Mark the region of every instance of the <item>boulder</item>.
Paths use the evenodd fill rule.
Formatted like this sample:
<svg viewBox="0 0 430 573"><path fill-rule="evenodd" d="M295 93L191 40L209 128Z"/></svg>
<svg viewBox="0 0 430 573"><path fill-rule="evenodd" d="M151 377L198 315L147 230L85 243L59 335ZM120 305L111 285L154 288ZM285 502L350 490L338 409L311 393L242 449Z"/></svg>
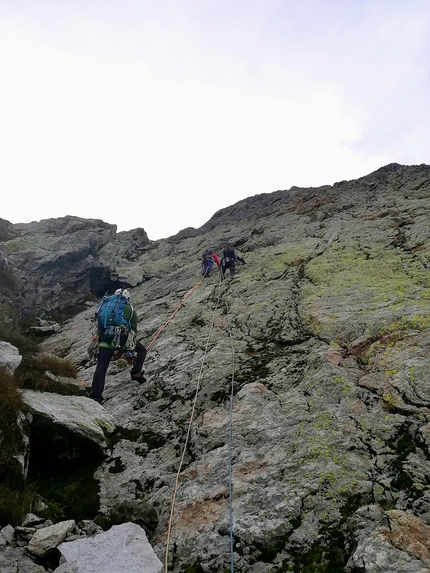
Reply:
<svg viewBox="0 0 430 573"><path fill-rule="evenodd" d="M115 419L104 408L94 401L82 396L63 396L58 394L28 390L22 390L25 407L31 415L30 429L31 433L31 448L37 450L40 456L54 457L65 460L70 459L91 458L98 455L102 455L107 445L107 437L114 432L117 427Z"/></svg>
<svg viewBox="0 0 430 573"><path fill-rule="evenodd" d="M0 536L7 544L11 544L13 540L15 535L14 530L12 526L9 524L2 528L0 532Z"/></svg>
<svg viewBox="0 0 430 573"><path fill-rule="evenodd" d="M36 556L41 557L46 555L54 550L59 544L63 542L67 535L75 529L76 525L72 519L67 521L61 522L37 530L31 538L27 548L30 553Z"/></svg>
<svg viewBox="0 0 430 573"><path fill-rule="evenodd" d="M147 539L145 532L139 525L132 523L113 526L110 530L91 537L63 543L58 548L62 556L60 561L72 565L77 573L122 573L126 571L130 573L158 573L162 571L163 565L154 552ZM60 573L65 571L59 568L54 571Z"/></svg>
<svg viewBox="0 0 430 573"><path fill-rule="evenodd" d="M7 236L0 244L0 251L7 257L9 268L13 270L19 290L21 307L24 313L37 313L41 318L45 318L55 311L61 311L84 302L93 286L92 281L96 281L95 290L99 286L97 277L103 276L106 282L110 282L110 273L114 268L115 255L114 251L105 251L100 256L100 250L108 244L113 244L116 236L116 226L94 219L87 220L77 217L68 216L57 219L48 219L37 222L17 224L12 226L15 235Z"/></svg>
<svg viewBox="0 0 430 573"><path fill-rule="evenodd" d="M0 365L4 367L9 373L13 375L15 371L20 364L22 360L22 356L20 355L19 351L16 347L9 343L4 341L0 341Z"/></svg>

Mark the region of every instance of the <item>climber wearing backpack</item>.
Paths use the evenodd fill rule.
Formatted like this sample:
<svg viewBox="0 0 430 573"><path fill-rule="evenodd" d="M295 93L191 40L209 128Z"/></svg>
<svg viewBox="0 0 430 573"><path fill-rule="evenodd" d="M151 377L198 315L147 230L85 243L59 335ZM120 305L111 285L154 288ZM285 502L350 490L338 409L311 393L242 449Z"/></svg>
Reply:
<svg viewBox="0 0 430 573"><path fill-rule="evenodd" d="M140 383L146 382L142 369L146 354L146 349L141 343L136 341L137 327L137 316L133 307L130 303L130 295L127 289L117 289L113 295L105 297L99 307L96 315L98 334L98 352L96 369L94 373L90 397L96 401L102 403L107 369L115 352L136 352L136 359L131 371L131 379Z"/></svg>
<svg viewBox="0 0 430 573"><path fill-rule="evenodd" d="M204 250L202 257L202 275L205 277L209 277L213 264L214 260L217 265L219 270L220 266L220 262L218 257L215 253L210 250Z"/></svg>
<svg viewBox="0 0 430 573"><path fill-rule="evenodd" d="M246 265L246 261L242 258L238 256L235 252L234 248L229 244L224 247L223 251L223 255L221 261L221 268L222 278L224 279L227 269L231 270L230 271L230 276L233 276L235 274L236 266L236 261L242 262L241 263Z"/></svg>

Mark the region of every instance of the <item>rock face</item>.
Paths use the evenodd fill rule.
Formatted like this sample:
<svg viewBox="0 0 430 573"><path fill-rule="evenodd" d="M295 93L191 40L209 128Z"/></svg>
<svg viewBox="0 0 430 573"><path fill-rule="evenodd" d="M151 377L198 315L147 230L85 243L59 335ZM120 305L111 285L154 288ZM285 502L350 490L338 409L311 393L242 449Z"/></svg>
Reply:
<svg viewBox="0 0 430 573"><path fill-rule="evenodd" d="M0 220L0 280L8 286L12 283L19 295L19 302L25 314L36 313L43 317L56 312L63 311L82 303L94 293L104 289L108 286L117 284L120 276L124 283L130 286L134 286L143 280L142 272L138 273L128 264L129 273L121 270L125 252L129 260L150 243L143 229L117 234L115 225L111 225L98 220L68 216L57 219L49 219L27 224L13 224ZM0 300L4 313L14 301L8 293L4 293Z"/></svg>
<svg viewBox="0 0 430 573"><path fill-rule="evenodd" d="M161 562L167 553L170 571L223 572L230 569L232 540L235 571L265 573L281 571L430 572L428 533L430 525L430 351L430 167L390 165L362 178L316 189L293 189L249 198L217 213L203 228L133 249L130 235L125 242L131 260L123 258L118 276L134 273L142 278L131 290L133 303L139 315L139 338L150 347L145 365L147 384L131 383L126 363L113 362L108 372L104 408L127 430L95 473L100 485L100 515L114 518L122 507L153 507L159 516L151 542ZM72 358L81 366L80 379L90 382L95 368L85 357L90 338L90 309L72 319L42 344L44 350ZM209 246L219 253L226 242L232 243L248 264L239 267L235 278L220 282L215 271L200 284L200 253ZM154 337L183 300L182 306L154 342Z"/></svg>

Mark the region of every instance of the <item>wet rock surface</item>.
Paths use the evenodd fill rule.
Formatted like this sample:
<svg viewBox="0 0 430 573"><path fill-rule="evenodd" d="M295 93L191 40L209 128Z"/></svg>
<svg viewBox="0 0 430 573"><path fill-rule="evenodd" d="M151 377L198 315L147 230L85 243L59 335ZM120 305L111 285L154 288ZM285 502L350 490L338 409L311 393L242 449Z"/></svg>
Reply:
<svg viewBox="0 0 430 573"><path fill-rule="evenodd" d="M111 519L120 504L142 504L156 512L150 541L160 560L164 561L169 529L168 570L224 572L230 567L229 469L232 473L233 540L235 571L263 573L282 571L429 572L428 531L430 524L430 394L429 390L430 302L430 167L392 164L365 177L317 189L295 189L249 198L216 214L202 229L135 249L129 263L132 270L146 279L131 289L133 303L139 315L139 339L150 347L145 365L147 384L130 381L129 366L123 361L113 362L109 368L103 407L123 429L95 474L100 486L100 516ZM90 340L92 308L72 319L42 344L44 350L72 358L81 368L79 378L90 384L94 369L85 352ZM216 270L191 293L152 345L153 337L200 278L200 255L209 246L219 253L226 242L232 243L248 264L238 267L236 277L219 282Z"/></svg>

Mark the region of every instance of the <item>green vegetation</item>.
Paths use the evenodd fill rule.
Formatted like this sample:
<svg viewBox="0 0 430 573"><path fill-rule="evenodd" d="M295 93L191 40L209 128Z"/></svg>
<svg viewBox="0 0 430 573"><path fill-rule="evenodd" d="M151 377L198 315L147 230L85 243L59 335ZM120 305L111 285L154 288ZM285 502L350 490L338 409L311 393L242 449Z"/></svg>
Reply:
<svg viewBox="0 0 430 573"><path fill-rule="evenodd" d="M32 496L26 486L9 485L5 484L0 484L0 528L8 524L15 526L21 524L23 519L30 509L32 500Z"/></svg>
<svg viewBox="0 0 430 573"><path fill-rule="evenodd" d="M40 371L48 371L55 375L73 378L77 378L78 369L75 364L68 360L63 359L53 354L38 354L33 357L32 362L33 367Z"/></svg>
<svg viewBox="0 0 430 573"><path fill-rule="evenodd" d="M18 419L19 415L23 408L23 401L14 379L4 367L0 367L0 435L1 439L0 458L0 482L7 481L9 475L13 479L17 479L12 469L15 465L14 457L17 453L17 445L22 450L22 434Z"/></svg>
<svg viewBox="0 0 430 573"><path fill-rule="evenodd" d="M31 319L23 323L21 321L21 328L16 326L19 319L16 315L8 322L4 322L0 323L0 340L8 342L17 348L22 356L28 356L34 354L37 350L38 342L35 336L24 332L31 323ZM9 316L17 312L11 309L10 312L2 306L2 311Z"/></svg>
<svg viewBox="0 0 430 573"><path fill-rule="evenodd" d="M84 519L94 519L99 509L99 490L98 483L93 476L100 462L97 460L91 463L76 465L69 463L53 466L46 466L42 468L30 469L28 481L28 489L40 496L48 507L42 512L41 516L54 522L73 518L77 521Z"/></svg>
<svg viewBox="0 0 430 573"><path fill-rule="evenodd" d="M24 469L22 465L26 456L26 444L27 422L22 414L24 407L23 399L19 388L29 388L71 395L83 392L77 384L59 382L49 376L62 376L75 379L77 375L77 367L69 361L61 359L54 355L38 354L24 359L14 375L10 374L4 367L0 367L0 523L0 527L9 523L13 526L20 524L25 514L30 510L32 499L31 491L24 479ZM84 490L82 485L76 486L76 496L73 487L67 487L63 484L58 488L68 500L71 508L77 505L75 497L82 497ZM54 499L50 507L51 517L59 516L67 513L60 502ZM93 492L90 497L94 499Z"/></svg>
<svg viewBox="0 0 430 573"><path fill-rule="evenodd" d="M204 573L204 569L202 568L200 564L197 563L196 565L187 565L185 564L181 566L181 572L184 573Z"/></svg>
<svg viewBox="0 0 430 573"><path fill-rule="evenodd" d="M23 431L19 417L23 407L23 400L12 375L4 368L0 367L0 482L0 526L9 523L13 525L18 524L28 510L29 506L29 497L26 491L22 473L22 468L19 462L19 457L25 450Z"/></svg>
<svg viewBox="0 0 430 573"><path fill-rule="evenodd" d="M429 302L430 276L425 266L412 255L381 245L374 245L364 248L354 241L335 244L320 256L311 259L305 266L305 274L309 281L302 290L304 319L316 335L345 342L345 333L353 327L358 334L364 331L378 338L398 332L409 331L422 331L430 328L430 311Z"/></svg>
<svg viewBox="0 0 430 573"><path fill-rule="evenodd" d="M52 392L64 395L82 395L82 390L77 384L64 382L56 380L47 374L50 373L54 376L75 379L77 378L78 370L75 364L70 361L51 354L37 354L29 358L24 359L18 368L16 374L20 387L47 392Z"/></svg>

